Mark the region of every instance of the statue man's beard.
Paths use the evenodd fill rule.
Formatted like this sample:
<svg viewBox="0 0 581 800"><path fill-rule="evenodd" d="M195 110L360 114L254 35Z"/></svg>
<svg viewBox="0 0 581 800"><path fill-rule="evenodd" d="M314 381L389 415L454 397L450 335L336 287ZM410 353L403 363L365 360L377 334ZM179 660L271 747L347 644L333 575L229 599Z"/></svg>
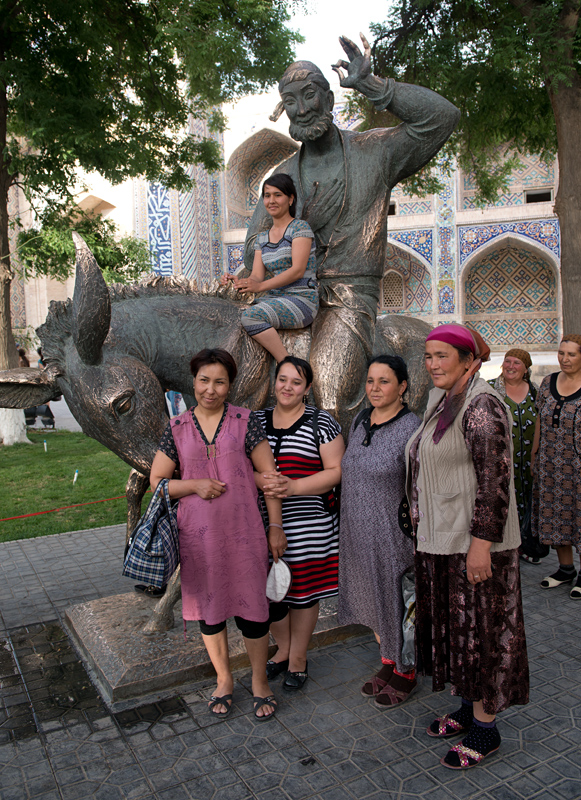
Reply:
<svg viewBox="0 0 581 800"><path fill-rule="evenodd" d="M333 114L329 111L324 113L318 118L316 122L310 125L303 125L294 123L290 123L289 130L290 136L295 140L301 142L313 141L321 137L330 127L333 122Z"/></svg>

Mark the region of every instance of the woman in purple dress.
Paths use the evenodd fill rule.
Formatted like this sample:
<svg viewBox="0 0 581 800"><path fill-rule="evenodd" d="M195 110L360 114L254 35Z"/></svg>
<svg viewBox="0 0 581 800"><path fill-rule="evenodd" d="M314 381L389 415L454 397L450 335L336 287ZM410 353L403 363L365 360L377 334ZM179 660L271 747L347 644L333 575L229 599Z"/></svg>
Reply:
<svg viewBox="0 0 581 800"><path fill-rule="evenodd" d="M426 339L425 364L434 384L422 425L408 444L408 494L416 537L416 640L418 673L432 675L433 691L441 691L449 681L453 695L462 697L461 708L434 721L426 731L431 737L446 738L463 733L465 737L441 759L441 765L454 769L472 768L499 748L501 739L496 726L496 714L514 704L527 704L529 680L519 575L519 551L520 537L512 464L511 421L502 399L477 373L481 363L489 358L489 349L477 332L455 324L436 327Z"/></svg>
<svg viewBox="0 0 581 800"><path fill-rule="evenodd" d="M243 635L252 670L252 685L255 717L260 721L273 718L277 703L268 686L266 671L268 646L269 612L266 590L269 548L275 561L285 552L286 542L282 527L281 500L266 499L269 525L267 538L259 509L253 469L263 472L275 470L274 458L264 432L253 412L229 405L226 400L230 386L236 375L236 363L227 351L207 348L194 356L190 363L197 406L171 420L162 438L151 468L151 483L153 490L162 478L169 478L169 497L179 498L178 516L183 620L198 620L204 643L217 674L217 686L209 701L210 714L224 719L232 709L233 678L230 670L226 620L232 616ZM181 478L172 479L177 469Z"/></svg>
<svg viewBox="0 0 581 800"><path fill-rule="evenodd" d="M403 639L402 622L404 614L402 579L406 571L413 569L413 546L410 524L407 539L400 528L398 510L405 495L405 445L420 423L419 418L411 413L404 399L408 383L408 374L405 362L399 356L381 355L370 360L365 389L370 406L357 416L351 428L348 446L342 461L342 480L339 564L339 590L338 619L341 624L362 624L372 628L378 643L382 668L362 686L361 695L373 700L376 707L391 710L408 699L416 687L413 658L402 657Z"/></svg>

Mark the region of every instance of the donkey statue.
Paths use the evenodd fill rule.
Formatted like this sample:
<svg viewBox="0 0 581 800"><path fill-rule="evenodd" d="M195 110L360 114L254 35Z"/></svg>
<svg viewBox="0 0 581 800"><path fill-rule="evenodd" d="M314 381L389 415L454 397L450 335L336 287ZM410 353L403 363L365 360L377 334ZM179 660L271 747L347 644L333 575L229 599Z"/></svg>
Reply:
<svg viewBox="0 0 581 800"><path fill-rule="evenodd" d="M188 367L191 357L203 347L222 347L232 354L240 368L230 395L232 403L256 409L265 405L272 393L272 358L242 330L240 323L241 310L253 297L241 298L232 286L223 287L216 281L198 291L196 285L182 277L162 278L156 275L137 285L107 287L94 257L81 237L74 233L77 256L76 279L72 301L51 303L45 323L38 328L45 364L43 368L21 368L0 372L0 407L25 408L45 403L62 395L84 432L114 452L133 468L128 483L128 526L131 530L138 519L152 460L168 420L164 392L169 389L191 396L193 380ZM391 315L378 318L374 352L403 355L410 371L410 406L418 411L425 405L429 383L423 366L424 341L430 326L417 320ZM282 333L288 351L308 359L311 329ZM343 430L347 433L355 410L327 409L339 415ZM345 377L359 382L363 399L365 375ZM341 371L341 363L328 366ZM170 597L161 601L167 607Z"/></svg>

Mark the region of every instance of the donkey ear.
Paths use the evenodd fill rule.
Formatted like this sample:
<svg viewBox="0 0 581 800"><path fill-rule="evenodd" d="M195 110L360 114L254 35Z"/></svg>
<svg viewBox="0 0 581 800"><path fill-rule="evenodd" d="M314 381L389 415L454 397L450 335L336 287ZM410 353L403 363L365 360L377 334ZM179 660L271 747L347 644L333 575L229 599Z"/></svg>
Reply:
<svg viewBox="0 0 581 800"><path fill-rule="evenodd" d="M109 331L111 315L111 304L108 290L97 262L84 240L78 233L72 232L76 250L76 275L73 299L72 322L72 337L79 356L85 364L94 365L100 363L102 347Z"/></svg>
<svg viewBox="0 0 581 800"><path fill-rule="evenodd" d="M58 399L61 395L56 379L45 371L38 368L19 368L0 372L0 407L5 408L21 409L43 404L51 400Z"/></svg>

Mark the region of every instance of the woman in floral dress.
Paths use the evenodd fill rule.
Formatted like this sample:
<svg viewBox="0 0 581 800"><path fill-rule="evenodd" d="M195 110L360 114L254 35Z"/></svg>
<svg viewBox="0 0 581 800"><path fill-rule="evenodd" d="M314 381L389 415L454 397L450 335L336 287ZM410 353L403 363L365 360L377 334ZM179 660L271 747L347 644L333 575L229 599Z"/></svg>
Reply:
<svg viewBox="0 0 581 800"><path fill-rule="evenodd" d="M530 379L530 369L533 363L530 354L525 349L513 348L506 353L502 364L500 377L488 381L503 399L512 417L513 459L515 490L521 535L520 558L538 566L541 562L540 554L548 555L548 549L542 554L542 547L531 535L531 511L533 482L532 471L532 454L537 417L536 400L538 388Z"/></svg>
<svg viewBox="0 0 581 800"><path fill-rule="evenodd" d="M581 496L581 335L568 335L563 337L558 352L558 358L561 371L544 378L537 397L537 405L540 421L540 440L535 441L534 452L538 451L533 502L533 532L544 543L556 548L559 560L559 569L540 583L545 589L572 584L577 576L573 559L573 547L581 555L581 506L579 500ZM581 571L570 593L571 600L581 599Z"/></svg>

